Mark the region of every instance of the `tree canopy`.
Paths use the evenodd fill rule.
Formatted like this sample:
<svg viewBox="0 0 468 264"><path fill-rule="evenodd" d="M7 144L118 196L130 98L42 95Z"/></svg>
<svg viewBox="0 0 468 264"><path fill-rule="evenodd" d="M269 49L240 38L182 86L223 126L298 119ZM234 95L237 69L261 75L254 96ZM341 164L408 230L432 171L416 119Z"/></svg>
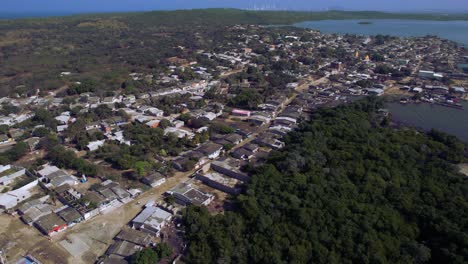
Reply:
<svg viewBox="0 0 468 264"><path fill-rule="evenodd" d="M468 259L468 235L466 231L468 222L467 183L453 164L464 160L465 145L454 137L435 131L425 134L412 129L397 129L385 126L376 110L382 106L373 99L331 109L322 109L312 115L312 121L304 124L286 137L286 149L272 153L267 164L256 170L244 193L236 198L237 210L227 212L223 215L211 216L204 207L190 207L185 211L184 220L188 245L187 263L466 263Z"/></svg>

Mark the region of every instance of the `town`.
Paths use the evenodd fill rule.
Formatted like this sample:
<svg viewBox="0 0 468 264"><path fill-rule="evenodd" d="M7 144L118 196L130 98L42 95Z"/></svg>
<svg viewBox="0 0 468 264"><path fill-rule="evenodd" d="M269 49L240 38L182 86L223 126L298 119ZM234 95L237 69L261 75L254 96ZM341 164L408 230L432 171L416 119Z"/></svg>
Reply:
<svg viewBox="0 0 468 264"><path fill-rule="evenodd" d="M249 171L263 164L272 152L283 148L286 143L285 136L296 128L318 108L335 106L366 96L386 96L390 100L403 103L432 103L455 108L463 108L459 101L468 100L468 67L468 52L455 43L432 36L407 38L385 36L327 35L314 30L288 29L250 25L237 25L224 28L231 38L224 45L205 50L193 50L189 47L177 46L174 56L167 57L158 74L146 72L129 72L122 86L104 90L93 80L77 78L78 73L64 70L57 77L71 84L56 90L11 95L0 99L0 197L1 223L13 223L17 230L5 230L0 241L2 257L11 260L22 258L38 263L44 259L57 263L127 263L130 257L145 248L163 244L171 248L162 250L162 256L176 262L183 257L185 246L180 218L187 205L206 206L213 215L229 210L232 197L241 194L246 183L250 181Z"/></svg>

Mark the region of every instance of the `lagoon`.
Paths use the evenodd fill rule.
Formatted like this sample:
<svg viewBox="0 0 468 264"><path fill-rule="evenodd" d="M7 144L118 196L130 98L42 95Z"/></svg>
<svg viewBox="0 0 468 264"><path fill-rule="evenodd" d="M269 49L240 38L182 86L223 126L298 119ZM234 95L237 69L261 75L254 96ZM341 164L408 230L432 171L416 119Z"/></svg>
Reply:
<svg viewBox="0 0 468 264"><path fill-rule="evenodd" d="M393 120L402 124L419 128L425 130L436 129L455 136L468 143L468 102L461 102L464 107L464 110L456 109L438 105L426 103L412 104L389 103L386 107L389 109Z"/></svg>
<svg viewBox="0 0 468 264"><path fill-rule="evenodd" d="M367 35L378 35L378 34L402 37L422 36L429 35L434 35L457 42L468 47L468 21L443 21L421 20L378 19L367 19L363 20L333 20L309 21L293 24L297 27L313 29L319 30L324 33L350 34ZM367 24L358 24L363 21L370 23Z"/></svg>

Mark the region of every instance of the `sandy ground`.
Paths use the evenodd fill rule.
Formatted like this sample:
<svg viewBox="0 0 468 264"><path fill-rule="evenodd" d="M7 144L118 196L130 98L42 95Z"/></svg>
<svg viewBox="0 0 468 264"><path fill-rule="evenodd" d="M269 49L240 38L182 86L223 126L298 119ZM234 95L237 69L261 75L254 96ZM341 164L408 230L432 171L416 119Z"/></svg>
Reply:
<svg viewBox="0 0 468 264"><path fill-rule="evenodd" d="M8 261L13 262L17 260L23 255L30 254L37 258L40 261L44 263L72 263L69 254L61 248L55 244L50 242L48 238L43 235L36 229L23 223L16 217L4 214L0 214L0 246L6 253Z"/></svg>
<svg viewBox="0 0 468 264"><path fill-rule="evenodd" d="M466 164L461 164L459 165L460 171L460 172L464 174L468 177L468 163L464 163Z"/></svg>

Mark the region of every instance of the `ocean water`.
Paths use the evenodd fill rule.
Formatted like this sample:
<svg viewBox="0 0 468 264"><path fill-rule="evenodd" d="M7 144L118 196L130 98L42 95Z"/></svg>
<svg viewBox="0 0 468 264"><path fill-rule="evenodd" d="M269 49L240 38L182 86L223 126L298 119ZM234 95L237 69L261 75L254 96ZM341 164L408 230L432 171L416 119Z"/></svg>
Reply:
<svg viewBox="0 0 468 264"><path fill-rule="evenodd" d="M352 34L365 35L379 35L377 34L405 37L417 36L434 35L457 42L468 47L468 21L442 21L420 20L379 19L366 19L364 20L333 20L309 21L293 24L297 27L313 29L319 30L324 33ZM363 21L370 22L372 24L358 24Z"/></svg>

